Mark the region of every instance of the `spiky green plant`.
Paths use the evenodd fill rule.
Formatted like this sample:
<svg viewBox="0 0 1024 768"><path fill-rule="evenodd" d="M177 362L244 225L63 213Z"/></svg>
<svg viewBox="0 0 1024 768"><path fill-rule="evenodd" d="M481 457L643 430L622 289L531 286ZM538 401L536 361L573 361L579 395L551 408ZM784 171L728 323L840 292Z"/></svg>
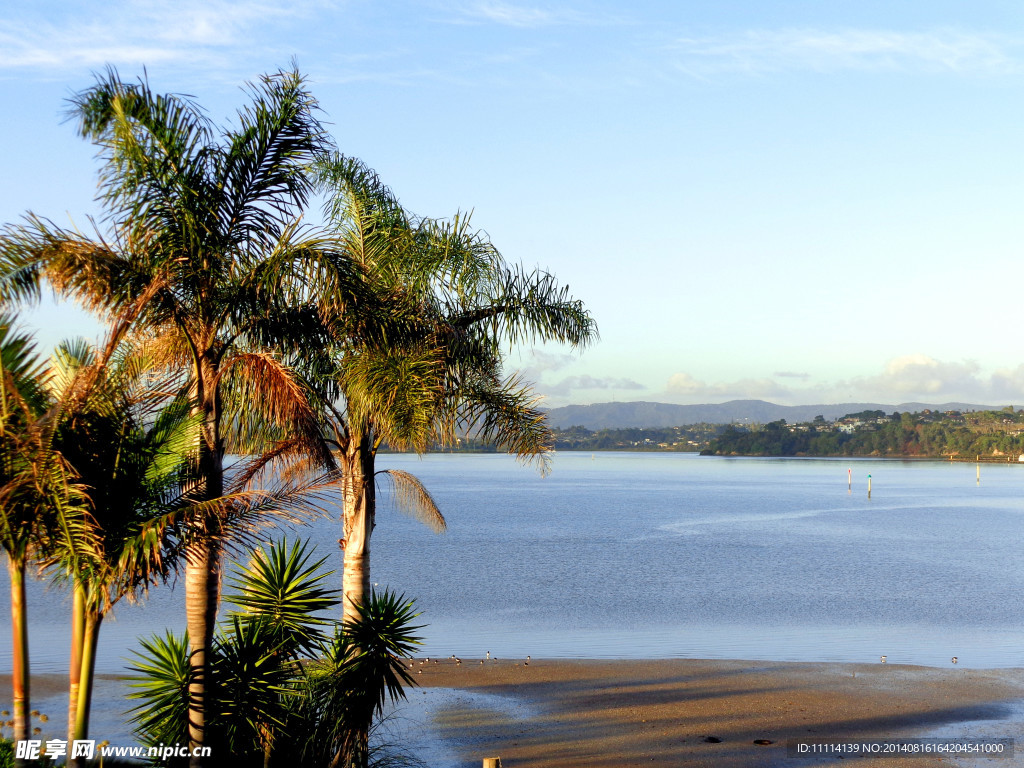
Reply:
<svg viewBox="0 0 1024 768"><path fill-rule="evenodd" d="M375 593L360 607L357 619L341 626L318 615L337 604L333 591L323 588L323 560L314 561L306 543L281 541L259 550L247 567L240 569L231 583L238 592L227 599L246 610L234 613L221 626L214 643L209 688L212 704L211 731L218 739L210 745L218 755L231 754L234 765L286 765L292 768L323 768L327 766L366 766L370 752L368 735L387 702L403 699L405 686L415 683L401 661L416 651L419 641L412 602L390 591ZM140 701L132 713L142 744L173 743L186 733L190 674L187 640L169 634L144 641L134 663L131 697Z"/></svg>
<svg viewBox="0 0 1024 768"><path fill-rule="evenodd" d="M296 540L290 546L283 540L254 551L247 565L237 570L230 582L233 592L226 600L242 609L234 614L242 628L253 622L266 625L266 631L277 632L280 652L294 658L313 655L321 649L328 636L324 629L330 629L336 622L323 614L339 604L340 590L329 589L323 585L333 572L322 570L327 557L311 562L312 552L308 541Z"/></svg>
<svg viewBox="0 0 1024 768"><path fill-rule="evenodd" d="M303 768L318 766L344 766L348 768L366 768L370 753L369 735L374 722L383 713L385 702L405 699L404 686L416 684L401 660L414 654L421 641L416 632L422 628L413 624L417 614L411 601L389 590L371 592L368 600L358 606L356 618L347 621L338 630L321 657L307 666L300 695L291 700L292 718L280 745L283 754L300 754Z"/></svg>

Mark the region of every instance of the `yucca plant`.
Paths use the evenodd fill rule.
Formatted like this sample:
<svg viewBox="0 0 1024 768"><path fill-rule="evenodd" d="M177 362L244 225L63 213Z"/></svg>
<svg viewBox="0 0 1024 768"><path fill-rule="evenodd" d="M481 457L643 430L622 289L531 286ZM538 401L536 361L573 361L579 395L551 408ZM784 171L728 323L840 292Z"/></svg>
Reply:
<svg viewBox="0 0 1024 768"><path fill-rule="evenodd" d="M327 557L312 561L313 553L308 541L296 540L290 546L283 540L269 546L256 549L245 567L237 569L229 583L233 590L226 600L241 609L232 615L243 629L252 624L261 624L261 630L276 633L274 644L282 655L293 658L315 656L323 647L337 621L323 615L339 604L340 591L324 587L325 582L334 572L322 570Z"/></svg>
<svg viewBox="0 0 1024 768"><path fill-rule="evenodd" d="M213 643L209 681L211 750L220 755L230 754L235 765L262 765L272 750L276 735L287 725L289 711L288 698L298 695L304 675L300 659L320 652L333 622L319 615L337 605L336 592L322 586L331 573L322 570L324 559L313 561L309 542L297 541L290 545L284 540L256 549L247 565L237 569L230 582L234 592L226 599L239 607L222 625ZM138 734L145 744L172 743L171 739L186 733L190 676L187 640L170 635L145 641L130 671L134 672L132 697L143 702L132 711Z"/></svg>
<svg viewBox="0 0 1024 768"><path fill-rule="evenodd" d="M188 696L191 668L188 662L189 647L187 635L178 635L168 630L166 634L140 639L141 651L132 651L136 659L127 667L132 674L129 684L134 690L128 694L129 698L144 702L132 710L132 722L142 742L148 745L186 743L188 736Z"/></svg>
<svg viewBox="0 0 1024 768"><path fill-rule="evenodd" d="M422 628L413 624L416 617L412 601L389 590L378 592L371 590L368 600L358 606L356 618L345 622L338 630L320 658L307 665L299 695L290 700L291 714L289 725L279 744L280 755L301 755L301 768L367 768L370 754L369 736L375 720L381 716L388 701L396 702L405 698L404 686L416 684L401 660L414 654L421 640L415 633Z"/></svg>
<svg viewBox="0 0 1024 768"><path fill-rule="evenodd" d="M366 767L370 753L368 736L386 703L404 698L403 686L415 683L401 660L414 653L419 641L412 602L390 591L372 593L355 620L341 625L320 615L338 604L335 591L322 586L331 573L323 570L323 560L313 561L308 543L280 541L257 550L249 563L234 574L229 601L242 608L223 623L214 641L209 687L214 755L231 755L232 765L301 768ZM144 641L132 666L131 697L141 702L133 711L133 721L142 744L178 743L186 735L190 674L187 639L169 634Z"/></svg>

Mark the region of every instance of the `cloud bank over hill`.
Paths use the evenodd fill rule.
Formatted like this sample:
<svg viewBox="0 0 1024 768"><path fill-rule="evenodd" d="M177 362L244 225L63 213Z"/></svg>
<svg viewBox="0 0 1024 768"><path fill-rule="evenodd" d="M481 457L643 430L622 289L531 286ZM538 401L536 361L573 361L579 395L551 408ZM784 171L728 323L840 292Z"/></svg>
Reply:
<svg viewBox="0 0 1024 768"><path fill-rule="evenodd" d="M834 420L843 416L868 410L879 410L889 414L896 412L919 412L924 410L949 411L993 410L995 406L953 402L934 404L911 402L896 404L857 402L791 406L786 406L760 400L735 400L717 404L682 405L652 402L632 402L598 403L584 406L574 405L551 409L547 414L550 425L559 428L582 426L592 430L638 427L667 427L703 423L766 423L783 419L790 423L809 422L819 415L828 420Z"/></svg>
<svg viewBox="0 0 1024 768"><path fill-rule="evenodd" d="M579 360L571 355L534 351L521 372L525 379L536 383L536 390L546 396L546 406L557 407L577 403L636 399L639 394L645 400L681 404L697 404L742 399L767 400L793 406L805 403L856 402L894 403L911 401L925 403L963 402L1005 404L1024 404L1024 365L987 371L972 359L958 362L943 361L921 353L909 354L889 359L878 373L828 381L805 371L780 369L767 376L754 376L722 381L710 381L687 371L673 372L662 389L648 386L630 376L601 376L575 372L569 375L566 369L577 370L586 359Z"/></svg>

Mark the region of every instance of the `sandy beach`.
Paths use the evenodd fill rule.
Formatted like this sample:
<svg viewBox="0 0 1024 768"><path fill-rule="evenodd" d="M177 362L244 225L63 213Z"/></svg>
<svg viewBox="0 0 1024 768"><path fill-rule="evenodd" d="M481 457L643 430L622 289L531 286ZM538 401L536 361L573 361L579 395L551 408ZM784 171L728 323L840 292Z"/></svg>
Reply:
<svg viewBox="0 0 1024 768"><path fill-rule="evenodd" d="M462 658L461 665L450 659L412 660L413 676L431 695L424 729L428 739L440 739L466 768L480 766L484 757L501 757L503 768L620 768L626 766L715 766L721 768L839 765L850 759L837 757L801 759L787 756L786 741L876 740L920 738L1014 738L1024 750L1024 669L942 669L900 665L678 660L630 661L486 660ZM1008 766L1024 763L1024 751L1013 759L964 760L936 757L855 759L853 764L914 768L963 765ZM34 699L61 693L66 681L60 675L34 676ZM10 675L0 675L0 701L10 701ZM115 686L98 695L120 697ZM103 676L105 685L118 686L116 678ZM417 755L415 738L406 746ZM409 689L411 699L423 693Z"/></svg>
<svg viewBox="0 0 1024 768"><path fill-rule="evenodd" d="M949 738L1022 738L1020 699L1024 698L1024 670L939 669L914 666L683 660L637 661L484 661L463 658L460 665L449 659L414 664L416 680L424 687L436 686L507 696L520 704L512 711L455 698L434 712L434 721L442 736L457 748L466 766L480 766L483 757L500 757L505 768L607 768L627 766L790 766L847 764L847 758L788 758L786 740ZM971 763L947 758L855 759L861 765L923 768ZM1024 762L1024 752L1015 758L980 761L995 768Z"/></svg>

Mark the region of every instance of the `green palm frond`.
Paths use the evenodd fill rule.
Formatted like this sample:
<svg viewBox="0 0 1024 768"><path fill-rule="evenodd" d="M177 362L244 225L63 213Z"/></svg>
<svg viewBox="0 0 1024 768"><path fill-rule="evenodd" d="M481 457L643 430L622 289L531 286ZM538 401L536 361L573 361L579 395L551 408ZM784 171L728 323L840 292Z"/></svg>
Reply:
<svg viewBox="0 0 1024 768"><path fill-rule="evenodd" d="M269 486L239 489L239 477L232 478L231 490L213 499L200 498L203 490L190 488L184 490L171 504L177 511L173 513L176 535L180 537L179 546L187 547L190 542L200 539L214 540L223 550L240 552L257 544L260 540L260 531L279 521L300 523L326 515L333 506L342 479L336 472L317 475L304 474L298 478L287 481L274 477L267 477Z"/></svg>
<svg viewBox="0 0 1024 768"><path fill-rule="evenodd" d="M438 350L425 344L402 349L377 349L366 347L346 357L344 366L338 376L338 382L345 393L349 416L355 422L373 425L378 435L396 449L411 447L419 451L425 450L431 435L433 405L442 397L444 378L443 358Z"/></svg>

